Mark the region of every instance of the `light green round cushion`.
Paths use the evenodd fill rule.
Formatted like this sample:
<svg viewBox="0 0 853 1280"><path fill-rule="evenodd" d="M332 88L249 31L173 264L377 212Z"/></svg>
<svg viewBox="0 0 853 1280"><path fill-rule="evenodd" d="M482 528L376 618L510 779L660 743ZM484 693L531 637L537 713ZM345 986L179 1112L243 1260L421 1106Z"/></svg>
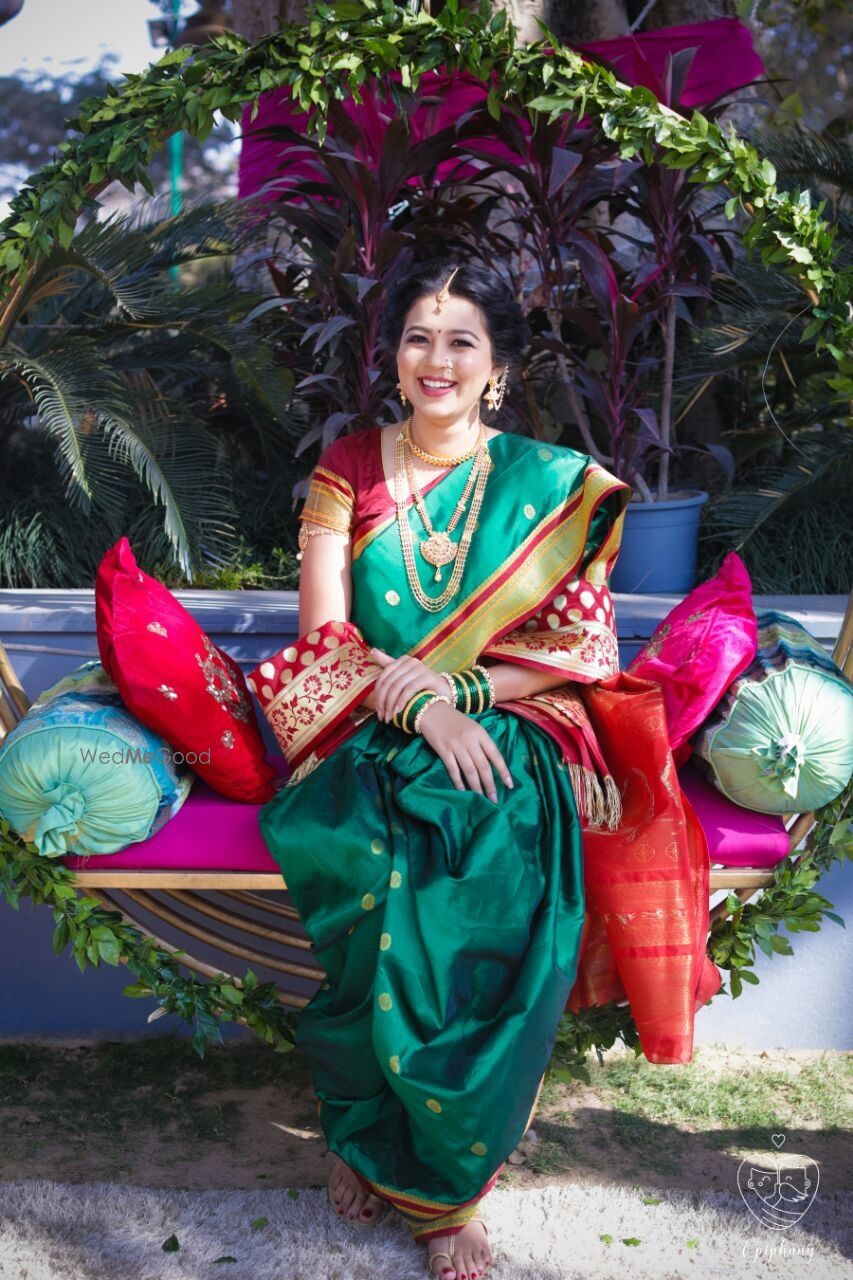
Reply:
<svg viewBox="0 0 853 1280"><path fill-rule="evenodd" d="M853 697L847 689L821 672L791 665L756 684L745 683L739 691L728 719L710 736L706 756L714 772L718 788L733 801L754 811L788 813L813 811L837 797L853 773Z"/></svg>
<svg viewBox="0 0 853 1280"><path fill-rule="evenodd" d="M0 747L0 813L23 839L34 844L43 856L109 854L150 837L176 813L188 795L193 774L170 759L168 743L132 717L99 662L88 662L43 694Z"/></svg>

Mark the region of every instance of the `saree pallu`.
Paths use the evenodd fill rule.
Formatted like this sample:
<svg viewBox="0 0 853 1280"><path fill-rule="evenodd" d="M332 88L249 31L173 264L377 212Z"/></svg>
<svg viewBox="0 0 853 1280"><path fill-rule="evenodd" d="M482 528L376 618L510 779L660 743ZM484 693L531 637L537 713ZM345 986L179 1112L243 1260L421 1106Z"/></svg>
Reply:
<svg viewBox="0 0 853 1280"><path fill-rule="evenodd" d="M488 441L492 468L459 593L439 612L424 612L410 596L391 499L357 524L360 475L353 437L326 450L315 470L301 518L352 534L352 618L327 622L257 668L250 678L293 771L288 783L261 812L260 825L327 976L297 1024L297 1041L308 1054L327 1143L374 1192L394 1204L421 1240L464 1226L528 1126L564 1008L630 997L644 1050L652 1061L689 1061L696 999L712 982L703 962L708 910L699 900L707 850L679 795L656 686L619 674L614 617L607 582L620 540L628 487L578 452L503 433ZM396 657L408 652L436 670L458 670L484 659L562 674L571 684L496 706L477 717L506 760L516 786L509 788L496 773L497 804L475 790L456 789L434 749L360 706L381 671L368 652L372 644ZM470 471L464 464L445 472L421 491L434 527L445 528ZM422 588L434 595L433 571L415 556ZM415 540L420 522L410 500L406 512ZM631 861L637 842L655 851Z"/></svg>

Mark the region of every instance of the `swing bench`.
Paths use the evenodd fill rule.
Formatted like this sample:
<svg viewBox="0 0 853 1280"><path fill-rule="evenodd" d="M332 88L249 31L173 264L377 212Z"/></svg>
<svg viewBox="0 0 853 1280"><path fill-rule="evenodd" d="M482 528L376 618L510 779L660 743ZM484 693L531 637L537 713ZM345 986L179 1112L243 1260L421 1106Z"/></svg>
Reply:
<svg viewBox="0 0 853 1280"><path fill-rule="evenodd" d="M73 870L79 890L121 916L171 954L180 951L179 962L188 969L212 979L228 969L192 955L156 932L163 924L212 950L273 971L280 1004L298 1010L306 1005L325 974L310 952L311 945L293 905L286 899L286 883L263 843L257 824L258 806L224 799L197 778L184 806L157 835L113 854L87 858L65 857L62 862ZM680 773L680 781L702 824L710 848L710 894L726 891L745 902L773 882L775 864L793 856L815 823L812 812L780 817L752 812L730 802L687 765ZM2 644L0 644L0 742L28 711L30 703ZM838 667L853 678L853 591L831 656ZM710 909L710 923L730 913L725 898ZM286 765L281 758L271 761L283 777Z"/></svg>

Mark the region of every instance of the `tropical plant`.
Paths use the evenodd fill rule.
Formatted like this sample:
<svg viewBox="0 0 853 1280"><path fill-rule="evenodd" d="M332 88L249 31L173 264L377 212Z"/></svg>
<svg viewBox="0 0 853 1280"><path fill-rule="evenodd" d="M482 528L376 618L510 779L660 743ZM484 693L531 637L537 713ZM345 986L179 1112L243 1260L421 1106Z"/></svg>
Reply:
<svg viewBox="0 0 853 1280"><path fill-rule="evenodd" d="M651 497L643 472L657 459L660 497L666 497L671 446L676 317L699 324L706 304L712 267L720 257L704 225L716 216L720 203L684 180L684 171L618 159L617 149L590 120L578 121L569 113L530 132L517 105L472 110L418 144L411 143L405 115L376 100L370 138L361 137L339 104L331 103L324 146L287 126L269 127L259 135L282 143L279 162L287 187L272 173L268 188L279 193L276 209L295 233L282 255L288 269L272 268L291 321L301 326L300 345L312 337L316 363L295 388L310 405L312 425L300 441L300 451L319 440L325 445L342 430L375 422L380 412L400 413L376 346L377 315L386 283L412 254L437 246L463 249L512 277L514 291L523 300L534 334L520 386L509 393L503 419L510 425L525 419L534 434L553 439L575 425L587 452ZM685 78L692 52L672 63L664 90L671 94ZM310 154L312 177L293 178L293 162ZM711 445L714 456L732 470L728 450Z"/></svg>
<svg viewBox="0 0 853 1280"><path fill-rule="evenodd" d="M723 437L736 458L736 482L711 500L703 516L704 567L711 572L724 552L733 547L742 552L759 591L835 591L845 595L853 578L853 540L849 510L849 487L853 479L853 445L846 388L838 383L835 362L827 351L813 349L808 340L814 330L801 289L776 265L739 262L736 275L712 280L714 300L711 314L680 365L684 387L721 388L728 424ZM837 234L837 261L843 270L853 263L853 148L843 140L792 125L754 130L753 140L776 166L780 187L804 183L814 202L831 198Z"/></svg>
<svg viewBox="0 0 853 1280"><path fill-rule="evenodd" d="M245 211L233 203L201 205L173 219L114 218L89 224L65 246L56 243L17 292L13 320L0 347L0 380L6 385L0 415L0 564L8 585L23 585L36 567L38 585L65 585L64 572L87 580L109 540L129 532L144 559L172 556L190 580L196 566L228 562L235 543L231 474L240 464L280 475L291 385L287 372L277 367L258 326L245 322L259 298L236 289L223 267L254 232ZM96 527L80 538L79 527L88 520ZM178 266L185 273L177 285L169 273ZM145 218L156 215L158 205L146 207Z"/></svg>
<svg viewBox="0 0 853 1280"><path fill-rule="evenodd" d="M514 96L523 109L552 121L566 113L593 114L624 160L636 155L681 169L692 168L691 179L703 184L727 184L732 192L727 214L742 200L752 218L744 242L765 260L783 260L805 284L820 323L813 336L849 373L847 352L853 324L847 313L849 274L834 269L833 232L807 198L777 191L773 166L730 129L729 137L698 111L688 120L662 106L648 88L621 85L613 74L565 48L543 27L544 42L516 48L514 30L504 11L493 16L487 0L474 12L448 2L436 19L415 5L400 8L391 0L342 0L313 6L306 26L290 23L251 46L230 32L191 57L187 49L177 49L106 97L82 104L76 122L77 135L66 140L56 161L39 171L14 201L0 249L0 268L9 294L2 323L8 326L17 290L56 239L68 244L80 210L112 180L146 184L149 160L170 133L183 128L200 137L208 136L217 110L233 121L240 117L242 104L277 86L290 85L300 107L311 114L307 127L320 141L326 137L329 102L355 95L368 78L399 71L400 83L389 81L389 91L399 104L418 88L422 75L438 66L469 72L489 85L488 110L498 116L501 102Z"/></svg>

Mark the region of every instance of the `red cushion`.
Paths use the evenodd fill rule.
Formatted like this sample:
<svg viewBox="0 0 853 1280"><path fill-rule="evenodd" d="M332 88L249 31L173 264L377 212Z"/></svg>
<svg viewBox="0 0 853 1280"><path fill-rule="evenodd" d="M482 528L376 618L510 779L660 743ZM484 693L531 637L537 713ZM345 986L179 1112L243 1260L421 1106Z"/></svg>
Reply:
<svg viewBox="0 0 853 1280"><path fill-rule="evenodd" d="M754 659L757 649L757 621L751 601L751 583L746 567L734 551L725 557L716 575L698 586L673 608L656 628L650 640L626 668L630 674L656 682L663 690L670 744L677 765L683 763L691 755L687 740L714 709L731 683Z"/></svg>
<svg viewBox="0 0 853 1280"><path fill-rule="evenodd" d="M266 750L243 674L230 657L212 643L204 631L166 587L140 570L125 536L102 558L95 585L97 638L102 664L116 685L127 709L143 723L166 739L174 751L187 755L186 763L215 790L235 800L258 804L273 797L273 773L265 758Z"/></svg>
<svg viewBox="0 0 853 1280"><path fill-rule="evenodd" d="M236 803L211 790L203 781L197 780L181 810L156 835L110 855L85 858L69 856L61 859L67 867L80 869L211 870L281 873L281 869L271 856L259 830L258 817L261 805ZM276 776L285 776L287 767L283 759L277 756L272 762Z"/></svg>
<svg viewBox="0 0 853 1280"><path fill-rule="evenodd" d="M711 862L729 866L770 867L781 861L789 853L789 838L780 816L751 811L732 802L696 771L691 763L679 771L679 781L706 835Z"/></svg>

